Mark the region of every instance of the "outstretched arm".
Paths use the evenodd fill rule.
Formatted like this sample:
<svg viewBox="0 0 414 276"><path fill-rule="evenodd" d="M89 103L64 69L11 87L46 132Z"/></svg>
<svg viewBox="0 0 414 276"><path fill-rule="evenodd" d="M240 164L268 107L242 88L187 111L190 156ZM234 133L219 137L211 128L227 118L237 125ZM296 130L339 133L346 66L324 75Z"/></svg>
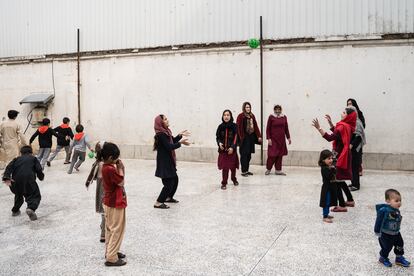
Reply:
<svg viewBox="0 0 414 276"><path fill-rule="evenodd" d="M31 137L29 141L30 144L32 144L32 143L37 136L39 135L39 131L37 129L36 131Z"/></svg>
<svg viewBox="0 0 414 276"><path fill-rule="evenodd" d="M163 146L169 150L173 150L177 149L181 147L181 144L178 142L174 143L170 143L169 139L168 139L167 135L161 134L159 135L158 136L158 140Z"/></svg>

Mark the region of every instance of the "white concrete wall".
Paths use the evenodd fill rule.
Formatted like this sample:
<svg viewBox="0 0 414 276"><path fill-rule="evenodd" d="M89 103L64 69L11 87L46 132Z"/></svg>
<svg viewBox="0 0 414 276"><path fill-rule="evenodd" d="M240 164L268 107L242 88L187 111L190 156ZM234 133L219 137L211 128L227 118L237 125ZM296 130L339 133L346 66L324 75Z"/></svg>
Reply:
<svg viewBox="0 0 414 276"><path fill-rule="evenodd" d="M215 133L222 111L226 108L233 110L235 118L240 111L242 102L251 101L254 114L260 119L259 50L237 49L230 51L221 49L213 51L183 52L152 55L143 55L82 60L81 65L82 93L82 119L88 133L95 139L113 140L121 145L151 145L153 137L153 120L156 115L162 113L168 116L174 133L184 129L191 130L195 148L215 148ZM264 57L265 122L275 103L281 104L289 121L292 140L291 151L317 151L330 147L311 126L312 118L317 117L323 122L322 126L326 129L327 125L323 118L324 114L329 113L337 121L348 97L352 97L357 100L366 117L367 125L366 131L368 142L365 148L365 153L392 154L414 154L410 141L414 141L414 77L414 47L412 43L394 45L340 45L327 48L325 44L316 44L311 47L290 47L267 50ZM8 109L15 108L23 112L20 117L22 125L29 110L29 106L19 106L18 101L31 92L52 91L51 62L0 66L0 91L1 99L0 114L6 114ZM62 117L68 115L75 123L77 114L76 100L76 61L54 61L56 98L49 111L54 125L58 125Z"/></svg>

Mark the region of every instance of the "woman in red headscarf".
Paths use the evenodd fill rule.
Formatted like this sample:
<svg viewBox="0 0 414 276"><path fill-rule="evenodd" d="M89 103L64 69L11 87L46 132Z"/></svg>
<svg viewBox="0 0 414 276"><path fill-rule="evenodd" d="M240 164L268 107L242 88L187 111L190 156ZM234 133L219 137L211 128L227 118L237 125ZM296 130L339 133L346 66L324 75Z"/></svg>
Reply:
<svg viewBox="0 0 414 276"><path fill-rule="evenodd" d="M345 181L343 180L352 180L352 158L351 151L349 147L353 132L355 131L357 115L353 108L346 108L341 115L341 121L334 126L329 115L325 116L330 126L331 134L329 134L323 130L320 126L318 119L314 119L312 125L317 129L324 139L333 142L333 151L336 158L336 165L337 172L336 176L338 189L338 196L339 206L333 209L334 212L347 212L347 207L354 207L355 203L351 193ZM345 203L343 196L342 189L346 195L347 200Z"/></svg>
<svg viewBox="0 0 414 276"><path fill-rule="evenodd" d="M154 128L155 132L154 141L154 151L157 151L157 159L155 176L162 178L163 188L153 208L166 209L170 207L164 203L166 202L173 203L178 203L178 200L174 199L173 197L177 189L178 183L178 177L176 171L176 160L175 149L177 149L184 145L188 146L190 144L188 139L183 139L191 134L186 130L181 132L177 136L173 137L171 130L169 128L169 123L168 118L164 115L158 115L154 121Z"/></svg>

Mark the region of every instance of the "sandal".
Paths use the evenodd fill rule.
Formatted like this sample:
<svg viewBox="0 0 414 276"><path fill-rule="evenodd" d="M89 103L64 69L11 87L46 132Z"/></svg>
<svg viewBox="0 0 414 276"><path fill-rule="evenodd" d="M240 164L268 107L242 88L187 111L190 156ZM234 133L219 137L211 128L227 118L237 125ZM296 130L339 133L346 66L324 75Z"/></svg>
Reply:
<svg viewBox="0 0 414 276"><path fill-rule="evenodd" d="M332 219L328 218L323 218L323 222L328 223L333 223Z"/></svg>
<svg viewBox="0 0 414 276"><path fill-rule="evenodd" d="M172 203L179 203L179 201L173 198L170 199L165 201L165 202Z"/></svg>
<svg viewBox="0 0 414 276"><path fill-rule="evenodd" d="M346 203L345 203L347 207L355 207L355 201L346 201Z"/></svg>
<svg viewBox="0 0 414 276"><path fill-rule="evenodd" d="M163 209L167 209L171 208L167 205L163 203L162 204L158 206L154 205L154 208Z"/></svg>

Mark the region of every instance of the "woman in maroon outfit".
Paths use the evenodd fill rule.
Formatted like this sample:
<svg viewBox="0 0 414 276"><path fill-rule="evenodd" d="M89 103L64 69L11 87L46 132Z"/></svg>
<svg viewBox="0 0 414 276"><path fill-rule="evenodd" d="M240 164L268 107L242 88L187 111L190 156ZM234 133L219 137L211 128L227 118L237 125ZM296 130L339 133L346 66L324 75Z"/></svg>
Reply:
<svg viewBox="0 0 414 276"><path fill-rule="evenodd" d="M266 128L266 137L268 141L268 155L266 167L267 169L265 173L267 175L269 175L273 165L275 166L275 175L286 175L282 170L282 158L288 153L286 145L286 138L291 145L291 142L287 119L287 118L282 112L282 107L279 105L274 105L274 113L269 116Z"/></svg>
<svg viewBox="0 0 414 276"><path fill-rule="evenodd" d="M232 114L230 110L225 110L222 115L222 123L218 127L216 133L216 139L218 147L219 156L218 157L218 169L222 171L222 176L221 189L225 190L227 183L229 171L231 171L231 179L236 187L239 184L236 177L236 171L239 167L239 161L236 149L237 147L237 125L233 122L233 118Z"/></svg>
<svg viewBox="0 0 414 276"><path fill-rule="evenodd" d="M254 174L249 171L249 166L251 158L251 154L255 152L255 144L261 144L262 142L261 134L255 117L251 110L251 104L248 102L244 102L242 108L242 113L239 114L236 121L237 125L239 142L240 148L239 147L240 152L241 174L242 176L246 177Z"/></svg>
<svg viewBox="0 0 414 276"><path fill-rule="evenodd" d="M355 131L357 115L355 111L350 108L346 108L341 115L342 120L334 126L329 115L325 116L330 126L331 134L329 134L322 129L319 124L318 119L314 119L312 125L317 129L324 139L333 142L333 152L336 153L336 167L337 171L336 175L338 190L337 197L338 195L339 206L333 209L334 212L346 212L347 210L346 206L350 207L354 207L355 203L351 193L345 181L346 180L352 180L352 158L351 151L349 147L353 132ZM345 202L343 197L342 190L343 190L348 200Z"/></svg>

